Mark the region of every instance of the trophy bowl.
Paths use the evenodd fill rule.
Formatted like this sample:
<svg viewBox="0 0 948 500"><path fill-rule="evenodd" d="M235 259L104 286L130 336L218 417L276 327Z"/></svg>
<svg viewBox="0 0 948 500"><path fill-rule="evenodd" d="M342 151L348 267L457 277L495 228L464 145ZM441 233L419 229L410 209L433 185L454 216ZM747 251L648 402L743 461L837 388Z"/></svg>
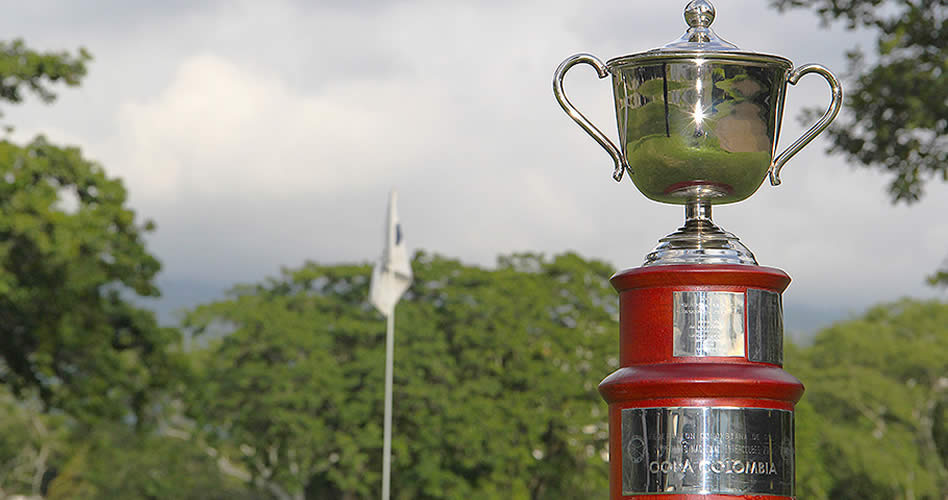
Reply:
<svg viewBox="0 0 948 500"><path fill-rule="evenodd" d="M774 186L780 183L780 171L784 164L827 127L839 111L842 101L841 86L831 72L819 65L807 65L794 69L792 63L783 57L746 52L716 36L710 28L715 10L707 0L695 0L687 6L685 16L690 28L683 37L659 49L612 59L605 63L590 54L577 54L564 61L556 71L553 84L555 96L565 111L611 155L615 163L614 177L619 181L625 171L639 190L651 200L674 204L704 203L723 204L741 201L755 193L769 173ZM596 68L600 78L612 77L619 136L619 148L572 105L562 88L566 72L577 64L588 64ZM820 121L780 155L777 148L787 87L808 73L817 73L828 80L833 94L832 103Z"/></svg>

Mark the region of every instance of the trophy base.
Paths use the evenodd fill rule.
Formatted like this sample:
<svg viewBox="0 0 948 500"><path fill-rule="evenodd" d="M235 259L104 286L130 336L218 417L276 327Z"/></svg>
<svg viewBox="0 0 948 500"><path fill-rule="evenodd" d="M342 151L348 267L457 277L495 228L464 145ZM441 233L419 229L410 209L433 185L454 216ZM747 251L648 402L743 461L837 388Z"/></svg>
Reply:
<svg viewBox="0 0 948 500"><path fill-rule="evenodd" d="M610 281L619 294L619 368L601 382L598 390L609 405L610 500L791 500L795 499L794 475L794 410L804 391L803 383L782 369L784 339L782 295L791 278L780 270L756 266L681 265L629 269L616 274Z"/></svg>
<svg viewBox="0 0 948 500"><path fill-rule="evenodd" d="M721 264L758 265L754 255L737 237L714 224L711 218L711 203L691 202L686 205L686 224L673 233L661 239L659 245L646 256L644 266L691 264Z"/></svg>

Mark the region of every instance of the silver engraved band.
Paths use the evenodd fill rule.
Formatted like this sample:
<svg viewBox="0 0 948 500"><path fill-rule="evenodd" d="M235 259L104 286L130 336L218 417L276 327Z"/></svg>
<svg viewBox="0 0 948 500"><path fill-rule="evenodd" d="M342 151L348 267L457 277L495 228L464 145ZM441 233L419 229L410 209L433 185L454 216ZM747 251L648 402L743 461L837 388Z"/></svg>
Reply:
<svg viewBox="0 0 948 500"><path fill-rule="evenodd" d="M679 494L709 494L794 496L794 445L793 412L783 410L752 408L709 407L669 407L665 408L635 408L622 410L622 495Z"/></svg>

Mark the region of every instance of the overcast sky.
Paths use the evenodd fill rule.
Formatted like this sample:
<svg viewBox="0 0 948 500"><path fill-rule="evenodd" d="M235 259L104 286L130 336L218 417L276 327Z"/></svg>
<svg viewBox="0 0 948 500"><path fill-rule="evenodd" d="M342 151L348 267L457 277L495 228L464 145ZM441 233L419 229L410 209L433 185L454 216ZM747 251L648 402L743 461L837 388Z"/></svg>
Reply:
<svg viewBox="0 0 948 500"><path fill-rule="evenodd" d="M409 246L457 257L468 263L491 265L498 254L529 250L556 253L569 250L608 261L618 269L637 266L659 238L681 225L682 208L648 201L629 182L613 183L611 159L562 112L551 95L551 76L558 63L575 52L590 52L604 59L657 47L682 35L684 0L544 1L344 0L227 2L59 1L7 2L0 24L4 39L20 36L39 49L88 48L96 58L81 89L63 90L56 105L29 104L3 110L21 139L42 132L55 142L75 144L125 182L137 213L158 223L149 248L164 262L162 311L212 297L238 282L255 282L309 259L325 263L367 261L380 254L387 190L399 189L401 218ZM785 297L789 329L803 331L903 296L945 296L922 283L948 254L948 186L932 184L921 204L893 207L888 201L882 174L849 166L842 157L827 157L819 140L788 164L779 189L766 184L746 202L715 209L715 220L753 249L761 264L786 269L795 280ZM743 49L782 55L799 64L818 61L845 77L844 51L871 38L836 27L823 30L811 12L777 13L760 0L717 0L716 32ZM566 86L574 102L614 138L616 131L610 84L583 66L570 73ZM797 120L802 107L826 105L830 94L824 81L814 75L789 90L782 145L805 129Z"/></svg>

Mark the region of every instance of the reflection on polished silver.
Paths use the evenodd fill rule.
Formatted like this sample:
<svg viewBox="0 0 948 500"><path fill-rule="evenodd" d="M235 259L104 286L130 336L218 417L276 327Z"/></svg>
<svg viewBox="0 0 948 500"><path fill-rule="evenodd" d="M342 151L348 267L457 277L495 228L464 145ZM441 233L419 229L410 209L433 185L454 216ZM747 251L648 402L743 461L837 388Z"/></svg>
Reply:
<svg viewBox="0 0 948 500"><path fill-rule="evenodd" d="M554 94L561 106L573 120L600 144L610 155L614 159L615 167L612 177L618 182L622 180L624 170L628 169L628 165L620 151L607 136L603 133L593 124L570 102L563 88L563 80L567 71L577 64L588 64L596 69L600 79L609 76L608 70L603 62L591 54L577 54L564 61L556 70L553 82Z"/></svg>
<svg viewBox="0 0 948 500"><path fill-rule="evenodd" d="M713 22L717 12L709 0L693 0L685 7L685 19L690 28L694 29L703 28L709 28Z"/></svg>
<svg viewBox="0 0 948 500"><path fill-rule="evenodd" d="M757 261L751 251L739 241L737 237L714 224L711 218L711 204L707 202L690 202L686 207L686 224L675 232L661 239L659 245L646 256L645 266L684 264L729 264L756 265Z"/></svg>
<svg viewBox="0 0 948 500"><path fill-rule="evenodd" d="M749 361L768 363L781 366L783 362L783 340L784 336L782 298L780 293L757 289L748 289L746 293L747 297L747 357Z"/></svg>
<svg viewBox="0 0 948 500"><path fill-rule="evenodd" d="M556 71L553 84L556 98L569 115L610 154L615 164L614 176L618 181L625 170L642 194L656 201L677 204L725 204L743 200L754 194L769 174L773 183L778 185L780 171L789 160L828 126L835 117L842 102L842 92L837 79L822 66L807 65L794 70L791 62L782 57L742 51L719 37L709 28L716 14L708 0L695 0L688 4L685 15L689 27L684 36L658 49L612 59L605 63L586 53L568 58ZM618 147L584 117L569 100L563 90L563 79L570 68L579 62L595 66L600 77L612 76L619 136ZM787 87L808 73L818 73L829 81L832 91L832 102L822 119L783 153L776 155Z"/></svg>
<svg viewBox="0 0 948 500"><path fill-rule="evenodd" d="M744 327L745 293L716 291L674 291L673 333L674 357L745 357L745 331Z"/></svg>
<svg viewBox="0 0 948 500"><path fill-rule="evenodd" d="M792 411L754 408L688 407L632 408L622 410L622 495L675 494L710 494L794 496L794 440Z"/></svg>

